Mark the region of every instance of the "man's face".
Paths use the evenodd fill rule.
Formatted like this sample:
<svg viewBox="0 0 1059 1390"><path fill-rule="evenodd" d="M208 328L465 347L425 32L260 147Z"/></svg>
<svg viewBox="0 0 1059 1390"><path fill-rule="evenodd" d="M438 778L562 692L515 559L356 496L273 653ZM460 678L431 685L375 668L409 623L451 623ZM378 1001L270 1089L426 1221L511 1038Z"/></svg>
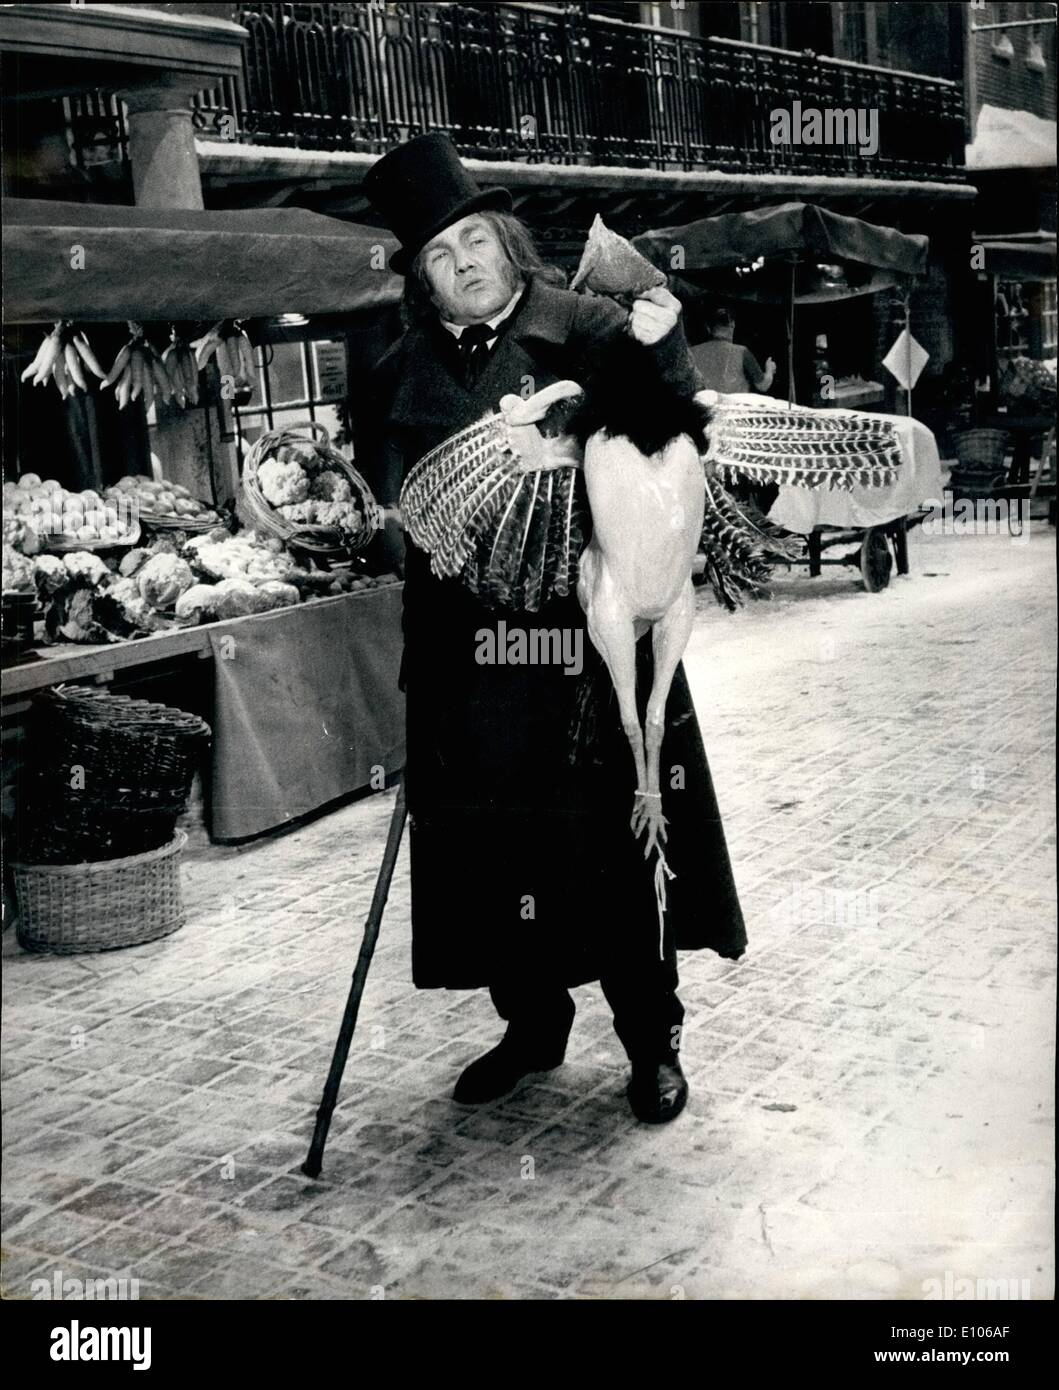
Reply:
<svg viewBox="0 0 1059 1390"><path fill-rule="evenodd" d="M421 254L421 264L429 285L433 301L443 320L462 325L484 322L501 310L511 298L517 286L517 275L491 226L480 215L472 214L451 225L428 242Z"/></svg>

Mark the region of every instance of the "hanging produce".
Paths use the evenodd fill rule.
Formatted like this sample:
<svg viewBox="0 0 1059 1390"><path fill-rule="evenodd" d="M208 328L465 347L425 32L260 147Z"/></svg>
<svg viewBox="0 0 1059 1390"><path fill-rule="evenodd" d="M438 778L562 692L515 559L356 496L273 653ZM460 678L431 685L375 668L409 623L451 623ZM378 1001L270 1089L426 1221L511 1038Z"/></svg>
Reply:
<svg viewBox="0 0 1059 1390"><path fill-rule="evenodd" d="M238 320L219 320L201 337L190 344L194 348L197 367L199 371L214 357L221 377L232 377L236 391L250 389L257 376L252 345Z"/></svg>
<svg viewBox="0 0 1059 1390"><path fill-rule="evenodd" d="M170 381L174 400L184 408L198 404L198 367L195 354L187 340L181 337L173 327L169 344L162 353L162 361Z"/></svg>
<svg viewBox="0 0 1059 1390"><path fill-rule="evenodd" d="M119 352L102 384L104 388L114 386L119 409L124 409L130 401L142 398L149 409L157 398L167 400L173 397L173 386L161 357L152 344L146 338L141 324L129 320L130 340Z"/></svg>
<svg viewBox="0 0 1059 1390"><path fill-rule="evenodd" d="M103 380L105 375L84 333L75 331L69 321L59 320L43 340L33 361L22 373L21 381L32 379L32 385L44 385L53 380L64 400L76 390L87 391L86 367L91 375Z"/></svg>

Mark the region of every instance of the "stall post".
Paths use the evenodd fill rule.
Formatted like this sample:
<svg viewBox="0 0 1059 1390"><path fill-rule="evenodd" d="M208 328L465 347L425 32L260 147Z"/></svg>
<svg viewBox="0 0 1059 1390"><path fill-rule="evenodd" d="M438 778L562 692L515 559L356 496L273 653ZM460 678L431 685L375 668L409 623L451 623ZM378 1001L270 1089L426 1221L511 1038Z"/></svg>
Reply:
<svg viewBox="0 0 1059 1390"><path fill-rule="evenodd" d="M203 77L195 74L179 74L128 89L120 94L127 107L128 146L136 206L153 209L202 209L204 205L199 162L192 121L191 99L202 89ZM151 443L165 477L220 505L237 494L239 473L230 402L219 398L219 413L210 408L187 411L161 400L155 402L156 424ZM214 372L207 373L212 395Z"/></svg>

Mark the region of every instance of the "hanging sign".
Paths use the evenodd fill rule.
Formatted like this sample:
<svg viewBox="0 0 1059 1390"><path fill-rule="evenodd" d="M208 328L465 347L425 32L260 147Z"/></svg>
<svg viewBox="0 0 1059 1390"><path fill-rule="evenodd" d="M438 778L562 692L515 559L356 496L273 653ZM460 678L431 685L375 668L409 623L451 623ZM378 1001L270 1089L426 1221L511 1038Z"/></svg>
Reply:
<svg viewBox="0 0 1059 1390"><path fill-rule="evenodd" d="M930 355L907 329L903 329L883 361L883 365L897 381L904 390L909 391L914 387Z"/></svg>

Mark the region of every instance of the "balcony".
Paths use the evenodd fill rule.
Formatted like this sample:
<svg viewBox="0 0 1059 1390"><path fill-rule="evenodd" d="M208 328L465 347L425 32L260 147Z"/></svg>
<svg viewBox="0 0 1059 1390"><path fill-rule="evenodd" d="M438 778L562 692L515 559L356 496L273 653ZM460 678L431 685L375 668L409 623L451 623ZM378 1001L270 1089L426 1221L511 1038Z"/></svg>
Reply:
<svg viewBox="0 0 1059 1390"><path fill-rule="evenodd" d="M229 79L197 100L195 121L204 139L309 150L380 153L397 141L431 130L447 130L464 156L521 163L751 175L791 175L956 183L963 179L964 115L962 90L952 82L832 59L586 16L582 9L525 5L367 4L267 4L232 6L231 16L249 30L242 80ZM878 111L879 148L871 153L857 145L773 144L770 111L793 109L795 101L805 108ZM88 132L94 123L73 111L73 129Z"/></svg>

